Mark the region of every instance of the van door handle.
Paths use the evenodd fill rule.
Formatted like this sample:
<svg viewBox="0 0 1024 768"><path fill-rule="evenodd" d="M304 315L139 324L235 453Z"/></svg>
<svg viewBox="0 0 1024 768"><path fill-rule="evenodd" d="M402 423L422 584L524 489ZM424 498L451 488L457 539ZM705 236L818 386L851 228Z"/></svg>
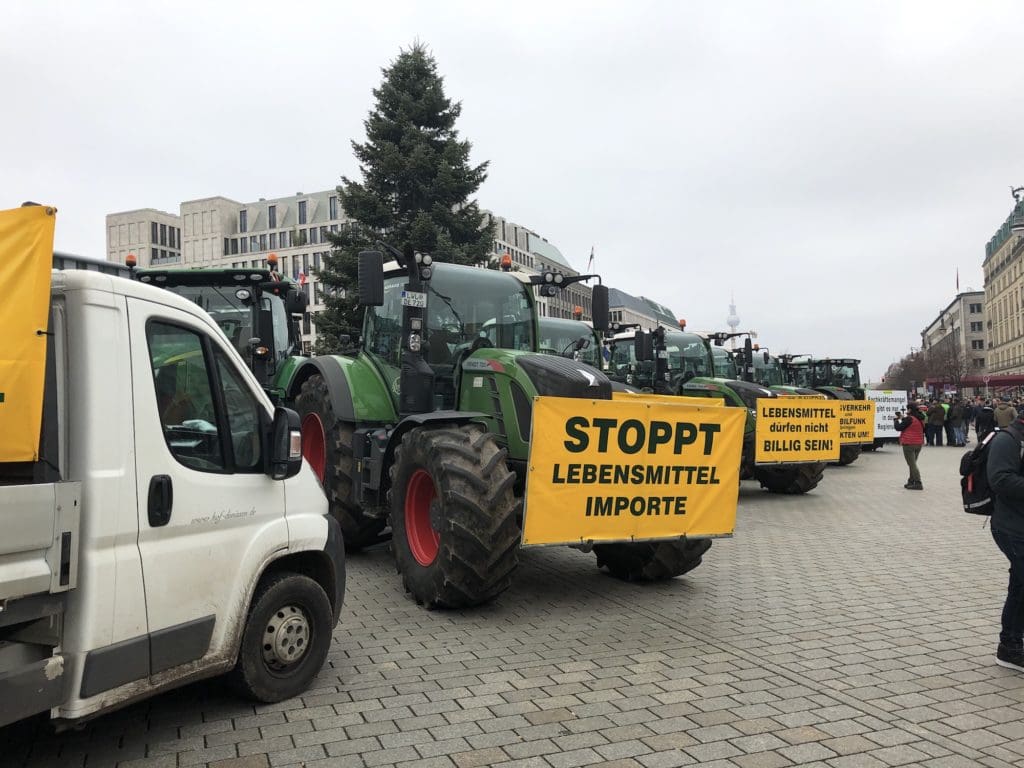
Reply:
<svg viewBox="0 0 1024 768"><path fill-rule="evenodd" d="M151 527L158 527L166 525L170 520L173 503L173 490L170 475L156 475L151 478L148 491L148 519Z"/></svg>

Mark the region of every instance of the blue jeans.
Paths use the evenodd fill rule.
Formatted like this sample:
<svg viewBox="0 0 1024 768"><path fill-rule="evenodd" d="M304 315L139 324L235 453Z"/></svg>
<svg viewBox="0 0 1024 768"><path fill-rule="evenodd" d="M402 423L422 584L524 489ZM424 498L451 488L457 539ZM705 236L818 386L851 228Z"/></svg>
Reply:
<svg viewBox="0 0 1024 768"><path fill-rule="evenodd" d="M1009 579L1007 595L1002 612L1001 623L1000 642L1005 645L1020 648L1024 643L1024 538L1015 535L996 528L992 528L992 535L997 545L1010 562Z"/></svg>

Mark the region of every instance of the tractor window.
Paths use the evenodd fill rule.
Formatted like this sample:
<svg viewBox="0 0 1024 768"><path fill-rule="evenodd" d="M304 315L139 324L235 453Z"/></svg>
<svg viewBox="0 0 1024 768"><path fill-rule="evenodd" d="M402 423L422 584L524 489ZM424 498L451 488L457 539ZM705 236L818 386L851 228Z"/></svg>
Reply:
<svg viewBox="0 0 1024 768"><path fill-rule="evenodd" d="M666 334L666 348L669 355L669 371L683 373L692 372L694 376L710 376L707 348L701 338L695 335L677 334Z"/></svg>
<svg viewBox="0 0 1024 768"><path fill-rule="evenodd" d="M453 364L459 353L470 348L478 337L483 337L497 348L535 351L533 316L526 286L510 275L490 270L450 268L437 268L428 288L427 330L428 360L435 367Z"/></svg>
<svg viewBox="0 0 1024 768"><path fill-rule="evenodd" d="M717 347L713 347L712 351L714 370L715 376L719 378L734 379L738 378L736 366L729 352L723 348Z"/></svg>
<svg viewBox="0 0 1024 768"><path fill-rule="evenodd" d="M831 363L831 385L847 388L856 388L860 386L858 366L851 363L843 364Z"/></svg>
<svg viewBox="0 0 1024 768"><path fill-rule="evenodd" d="M540 352L557 355L580 361L596 367L601 367L599 363L600 347L595 340L593 330L581 321L563 319L541 318L539 322L540 330L538 348Z"/></svg>
<svg viewBox="0 0 1024 768"><path fill-rule="evenodd" d="M207 312L225 334L231 343L246 360L250 358L249 340L255 336L254 313L251 299L244 301L233 295L236 289L231 287L205 286L173 286L173 292L196 304ZM287 341L283 347L276 347L280 350L287 347Z"/></svg>
<svg viewBox="0 0 1024 768"><path fill-rule="evenodd" d="M210 378L202 347L202 339L198 333L166 323L150 322L147 327L147 335L156 391L158 412L167 445L175 459L187 467L202 471L224 471L225 463L218 431Z"/></svg>

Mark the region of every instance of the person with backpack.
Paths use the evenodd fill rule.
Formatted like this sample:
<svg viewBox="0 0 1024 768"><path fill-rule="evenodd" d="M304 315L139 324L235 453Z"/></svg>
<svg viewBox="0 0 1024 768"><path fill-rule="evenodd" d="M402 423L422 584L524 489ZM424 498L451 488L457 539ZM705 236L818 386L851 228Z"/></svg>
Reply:
<svg viewBox="0 0 1024 768"><path fill-rule="evenodd" d="M996 544L1009 561L1009 579L1006 598L1002 612L1000 633L996 657L997 664L1024 672L1024 468L1022 464L1022 438L1024 434L1024 420L1017 419L1004 429L998 430L989 444L987 461L986 476L994 498L991 521L991 531Z"/></svg>
<svg viewBox="0 0 1024 768"><path fill-rule="evenodd" d="M917 464L917 459L924 443L924 432L925 414L921 412L918 403L911 400L908 404L908 412L905 417L897 411L894 420L894 427L900 433L899 442L903 449L904 457L909 467L909 480L903 487L909 490L924 490Z"/></svg>
<svg viewBox="0 0 1024 768"><path fill-rule="evenodd" d="M995 419L994 410L990 403L987 402L976 411L975 425L976 437L979 444L984 440L985 436L995 428Z"/></svg>

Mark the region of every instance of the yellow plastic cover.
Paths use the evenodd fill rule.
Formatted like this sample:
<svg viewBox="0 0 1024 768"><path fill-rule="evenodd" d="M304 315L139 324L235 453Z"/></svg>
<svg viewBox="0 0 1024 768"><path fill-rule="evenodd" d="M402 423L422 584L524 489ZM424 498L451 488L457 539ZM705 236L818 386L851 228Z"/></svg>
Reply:
<svg viewBox="0 0 1024 768"><path fill-rule="evenodd" d="M4 298L0 303L0 326L3 330L4 342L0 350L0 462L34 461L38 459L42 413L51 282L51 274L56 208L41 206L26 206L19 209L0 211L0 284L5 285Z"/></svg>

